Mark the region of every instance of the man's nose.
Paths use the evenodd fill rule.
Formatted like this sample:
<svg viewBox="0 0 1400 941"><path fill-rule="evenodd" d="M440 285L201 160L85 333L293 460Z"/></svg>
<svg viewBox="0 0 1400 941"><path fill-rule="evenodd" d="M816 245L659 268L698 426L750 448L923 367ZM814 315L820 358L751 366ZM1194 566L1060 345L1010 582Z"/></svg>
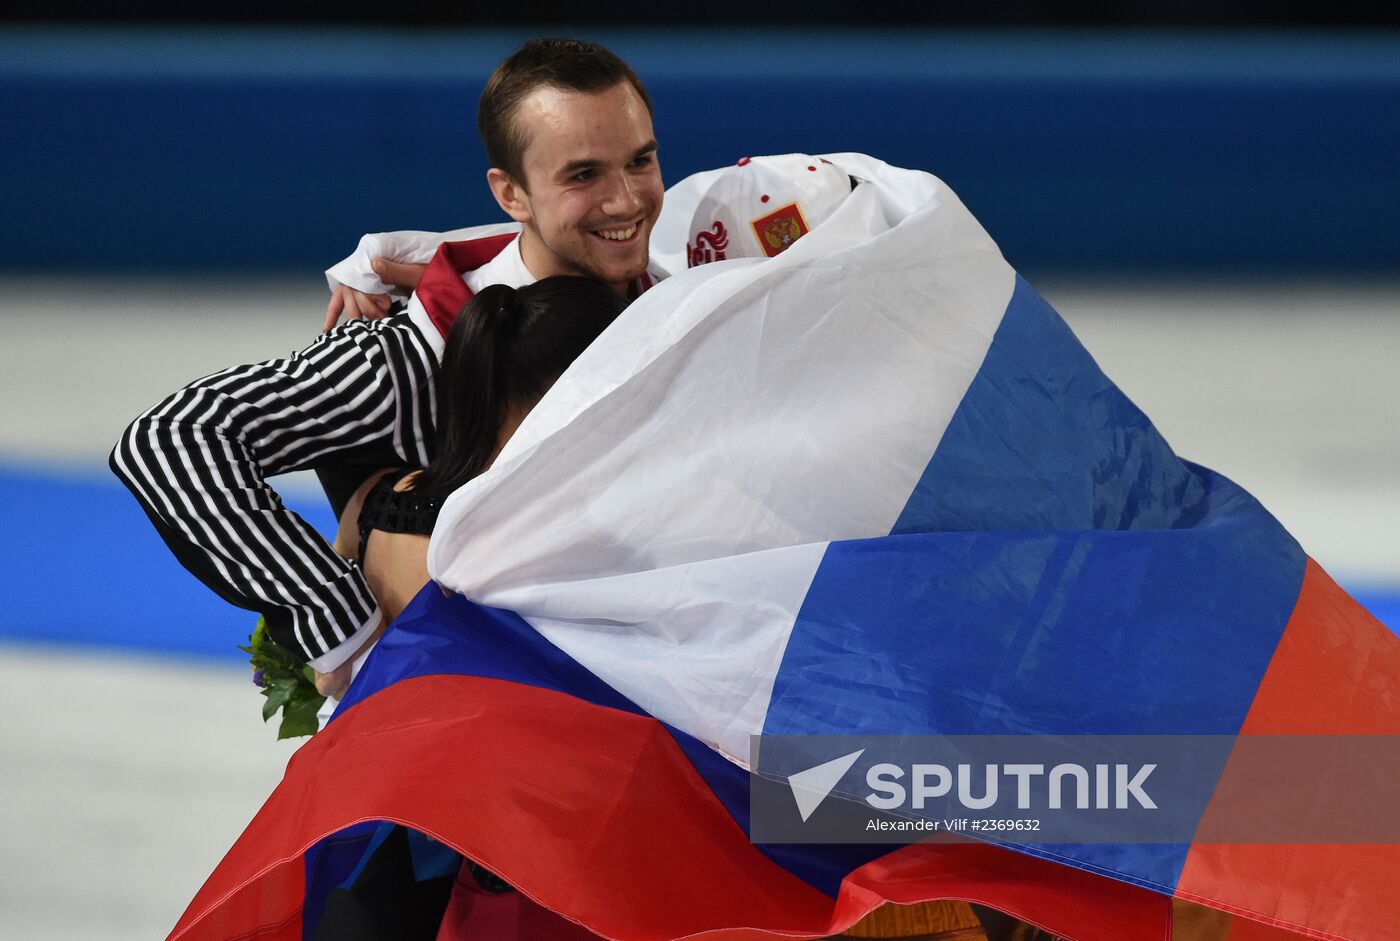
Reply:
<svg viewBox="0 0 1400 941"><path fill-rule="evenodd" d="M610 216L621 219L629 219L637 215L641 207L641 200L632 181L624 173L616 175L612 178L602 206L603 211Z"/></svg>

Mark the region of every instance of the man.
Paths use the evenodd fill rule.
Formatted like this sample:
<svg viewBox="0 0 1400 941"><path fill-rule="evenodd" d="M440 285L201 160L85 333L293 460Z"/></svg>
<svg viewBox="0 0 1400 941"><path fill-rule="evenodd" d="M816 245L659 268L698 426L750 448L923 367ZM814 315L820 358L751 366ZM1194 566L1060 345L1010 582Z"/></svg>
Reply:
<svg viewBox="0 0 1400 941"><path fill-rule="evenodd" d="M687 191L674 215L683 215L694 204L684 250L678 258L654 258L671 270L730 259L772 257L831 215L860 181L823 158L796 153L772 156L744 157L733 166L701 173L678 184L677 192ZM443 244L485 231L481 227L444 233L407 231L365 235L354 253L325 271L333 295L326 311L325 331L333 328L343 314L347 320L383 318L392 306L391 292L401 295L418 288L429 260Z"/></svg>
<svg viewBox="0 0 1400 941"><path fill-rule="evenodd" d="M590 75L584 65L559 55L572 45L593 46L565 41L529 42L494 74L483 93L477 122L491 167L487 182L502 209L525 228L508 261L511 269L519 257L538 279L552 273L591 276L627 295L645 268L648 238L660 206L663 192L654 139L637 140L643 125L650 128L651 99L635 75L615 57ZM367 294L339 284L328 309L327 330L333 327L343 307L348 319L383 316L390 304L387 294ZM628 172L605 181L594 156L611 152ZM415 287L422 266L413 267L406 283ZM525 57L532 67L506 68L509 63ZM633 132L621 140L610 136L620 130Z"/></svg>
<svg viewBox="0 0 1400 941"><path fill-rule="evenodd" d="M534 40L505 60L491 77L479 103L478 126L491 165L487 182L502 209L522 226L521 235L479 240L442 255L440 267L471 267L433 307L412 303L406 317L351 323L287 359L233 368L190 384L132 422L112 453L110 466L135 495L179 560L226 601L263 613L273 639L304 656L320 676L322 693L338 694L349 680L348 664L381 627L381 614L357 566L338 557L322 537L284 507L265 477L348 458L420 466L428 460L434 434L433 378L446 330L470 293L495 282L519 286L559 273L591 275L631 298L650 285L647 242L664 198L649 98L639 79L621 59L597 44L571 40Z"/></svg>

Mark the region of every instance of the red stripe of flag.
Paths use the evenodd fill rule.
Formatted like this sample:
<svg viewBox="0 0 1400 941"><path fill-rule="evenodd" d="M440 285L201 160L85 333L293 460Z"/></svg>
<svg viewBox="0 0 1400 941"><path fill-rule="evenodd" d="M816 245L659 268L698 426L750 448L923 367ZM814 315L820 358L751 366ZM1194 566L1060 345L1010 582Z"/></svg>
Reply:
<svg viewBox="0 0 1400 941"><path fill-rule="evenodd" d="M299 938L303 883L302 853L323 838L362 820L399 822L442 841L507 879L530 898L608 938L822 937L844 930L885 901L904 903L955 898L986 904L1083 941L1161 940L1171 928L1170 898L1087 872L981 844L910 846L896 851L849 874L835 902L756 851L669 734L655 719L586 703L565 694L501 680L455 676L430 676L398 682L351 709L296 752L283 781L190 905L170 938L225 939L263 931L259 938Z"/></svg>
<svg viewBox="0 0 1400 941"><path fill-rule="evenodd" d="M1240 735L1400 735L1400 639L1339 588L1317 563L1309 559L1297 603L1245 719ZM1199 900L1316 938L1390 938L1400 929L1400 895L1393 886L1400 869L1400 844L1193 844L1178 882L1177 897ZM1228 762L1216 794L1231 792L1232 765ZM1324 799L1344 802L1346 795L1332 794Z"/></svg>

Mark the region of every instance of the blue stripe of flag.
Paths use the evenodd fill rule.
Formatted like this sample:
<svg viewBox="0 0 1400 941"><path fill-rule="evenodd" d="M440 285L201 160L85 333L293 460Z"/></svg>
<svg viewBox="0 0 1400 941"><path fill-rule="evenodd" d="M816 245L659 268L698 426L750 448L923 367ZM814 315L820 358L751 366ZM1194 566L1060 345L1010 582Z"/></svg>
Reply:
<svg viewBox="0 0 1400 941"><path fill-rule="evenodd" d="M831 544L804 601L777 676L764 730L766 734L1236 734L1298 597L1306 559L1294 540L1250 495L1223 477L1178 459L1138 410L1106 379L1054 311L1020 281L991 349L891 536ZM1175 886L1186 847L1085 847L1066 848L1071 857L1159 886Z"/></svg>

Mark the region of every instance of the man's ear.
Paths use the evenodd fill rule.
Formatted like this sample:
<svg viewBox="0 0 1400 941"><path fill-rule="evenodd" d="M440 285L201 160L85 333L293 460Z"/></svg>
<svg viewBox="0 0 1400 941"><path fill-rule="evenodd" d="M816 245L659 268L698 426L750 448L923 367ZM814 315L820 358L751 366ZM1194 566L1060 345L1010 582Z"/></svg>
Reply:
<svg viewBox="0 0 1400 941"><path fill-rule="evenodd" d="M532 221L532 214L529 207L528 194L522 186L503 170L496 168L490 168L487 173L488 186L500 207L514 220L526 225Z"/></svg>

